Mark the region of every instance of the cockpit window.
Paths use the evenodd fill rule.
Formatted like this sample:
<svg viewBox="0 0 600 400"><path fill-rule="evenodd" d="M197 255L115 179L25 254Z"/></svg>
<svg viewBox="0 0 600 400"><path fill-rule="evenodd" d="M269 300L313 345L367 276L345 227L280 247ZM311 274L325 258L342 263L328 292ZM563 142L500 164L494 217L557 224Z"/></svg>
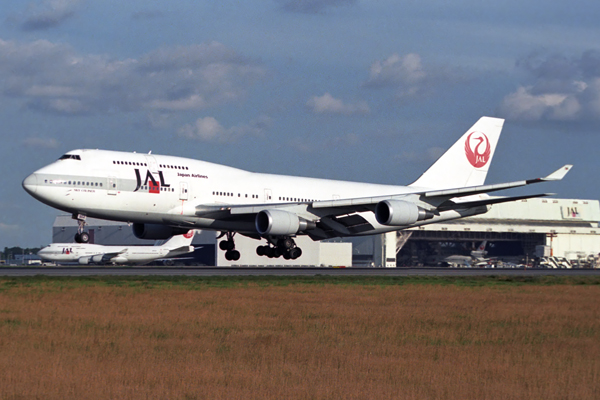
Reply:
<svg viewBox="0 0 600 400"><path fill-rule="evenodd" d="M81 160L80 156L78 155L68 154L66 154L62 156L58 159L61 160L68 159Z"/></svg>

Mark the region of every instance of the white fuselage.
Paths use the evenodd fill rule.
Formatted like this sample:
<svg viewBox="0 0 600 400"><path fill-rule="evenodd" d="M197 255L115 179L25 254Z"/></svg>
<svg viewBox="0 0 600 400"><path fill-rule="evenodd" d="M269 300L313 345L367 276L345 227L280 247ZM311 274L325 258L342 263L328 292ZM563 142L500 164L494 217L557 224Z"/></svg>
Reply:
<svg viewBox="0 0 600 400"><path fill-rule="evenodd" d="M198 160L170 156L98 150L73 150L55 162L38 170L24 180L23 187L35 198L53 207L74 214L82 214L90 217L138 223L156 223L217 230L233 230L241 232L256 233L254 221L232 220L213 218L196 213L198 205L212 206L243 205L259 207L289 203L306 203L307 210L311 202L393 195L414 192L414 188L406 187L256 173ZM379 233L400 229L379 224L371 211L360 213L374 228L360 233L362 235ZM465 216L455 211L447 211L425 223L430 223ZM319 211L310 210L313 216Z"/></svg>
<svg viewBox="0 0 600 400"><path fill-rule="evenodd" d="M166 257L170 250L160 246L106 246L94 244L62 243L54 243L38 251L38 255L43 259L58 262L77 262L81 264L104 263L113 263L117 264L134 263L146 263L158 259Z"/></svg>

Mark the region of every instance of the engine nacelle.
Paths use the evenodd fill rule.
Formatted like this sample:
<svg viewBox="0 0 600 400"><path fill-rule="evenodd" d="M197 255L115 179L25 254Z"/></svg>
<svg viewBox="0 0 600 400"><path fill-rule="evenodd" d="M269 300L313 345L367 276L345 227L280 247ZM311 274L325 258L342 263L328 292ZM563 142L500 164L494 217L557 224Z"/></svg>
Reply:
<svg viewBox="0 0 600 400"><path fill-rule="evenodd" d="M255 222L255 226L259 234L264 235L294 235L300 230L300 218L295 214L280 210L263 210L256 215Z"/></svg>
<svg viewBox="0 0 600 400"><path fill-rule="evenodd" d="M175 235L179 235L187 233L190 229L180 228L175 228L164 225L158 224L151 224L133 223L133 232L136 237L140 239L157 240L161 240L168 239Z"/></svg>
<svg viewBox="0 0 600 400"><path fill-rule="evenodd" d="M316 227L314 223L300 218L298 215L286 211L269 209L261 211L256 215L255 222L255 226L258 233L262 235L285 236L294 235L299 232Z"/></svg>
<svg viewBox="0 0 600 400"><path fill-rule="evenodd" d="M83 256L78 259L78 263L82 265L86 265L90 263L91 259L91 257L89 256Z"/></svg>
<svg viewBox="0 0 600 400"><path fill-rule="evenodd" d="M398 200L385 200L380 202L376 205L375 214L377 220L381 225L396 226L407 226L413 224L418 221L434 218L433 213L419 207L415 204L410 202Z"/></svg>

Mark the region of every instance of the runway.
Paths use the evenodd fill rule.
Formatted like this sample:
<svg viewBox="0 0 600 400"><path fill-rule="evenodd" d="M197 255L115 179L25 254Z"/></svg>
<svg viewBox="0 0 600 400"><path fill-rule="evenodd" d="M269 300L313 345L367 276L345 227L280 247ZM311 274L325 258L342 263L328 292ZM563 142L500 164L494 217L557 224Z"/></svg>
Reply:
<svg viewBox="0 0 600 400"><path fill-rule="evenodd" d="M387 276L392 277L415 276L461 277L478 276L600 276L600 269L480 269L458 268L318 268L314 267L298 268L292 268L282 267L278 268L222 267L218 268L214 267L0 267L0 277L26 277L39 276L62 277L109 276L178 276L199 277L222 276Z"/></svg>

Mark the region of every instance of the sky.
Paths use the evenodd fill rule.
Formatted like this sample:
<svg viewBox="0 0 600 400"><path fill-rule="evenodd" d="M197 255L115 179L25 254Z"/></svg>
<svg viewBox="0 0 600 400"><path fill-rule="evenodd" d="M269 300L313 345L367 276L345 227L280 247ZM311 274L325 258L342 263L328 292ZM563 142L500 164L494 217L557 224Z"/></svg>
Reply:
<svg viewBox="0 0 600 400"><path fill-rule="evenodd" d="M545 176L565 164L575 165L564 180L501 194L553 192L560 198L600 199L596 175L600 162L600 26L595 19L600 13L600 2L588 0L561 2L507 0L503 2L420 0L262 0L205 2L148 0L46 0L28 1L4 0L0 16L0 166L5 183L0 186L0 247L47 245L52 239L52 225L59 212L33 199L20 187L24 177L74 148L93 148L166 154L200 159L258 172L402 185L411 183L482 115L507 119L486 183L497 183Z"/></svg>

